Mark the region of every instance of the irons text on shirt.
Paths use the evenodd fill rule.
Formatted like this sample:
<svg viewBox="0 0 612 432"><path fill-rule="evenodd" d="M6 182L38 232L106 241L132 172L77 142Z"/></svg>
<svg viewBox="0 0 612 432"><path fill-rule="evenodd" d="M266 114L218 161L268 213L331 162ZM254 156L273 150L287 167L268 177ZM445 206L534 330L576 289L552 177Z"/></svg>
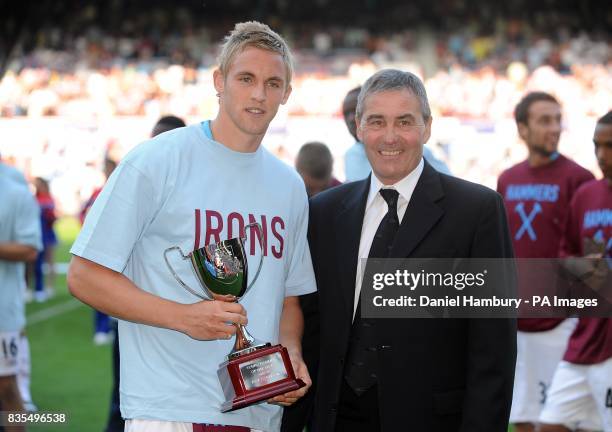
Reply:
<svg viewBox="0 0 612 432"><path fill-rule="evenodd" d="M245 226L254 223L259 223L262 228L263 240L256 230L252 228L246 233L247 241L245 245L245 251L250 255L255 255L259 247L259 243L262 239L264 246L263 255L268 256L270 252L274 258L281 259L283 255L285 244L286 223L281 216L253 215L245 216L238 212L231 212L226 215L219 211L207 209L195 209L195 227L194 250L210 244L237 237L245 236ZM221 238L222 233L225 233L225 238Z"/></svg>

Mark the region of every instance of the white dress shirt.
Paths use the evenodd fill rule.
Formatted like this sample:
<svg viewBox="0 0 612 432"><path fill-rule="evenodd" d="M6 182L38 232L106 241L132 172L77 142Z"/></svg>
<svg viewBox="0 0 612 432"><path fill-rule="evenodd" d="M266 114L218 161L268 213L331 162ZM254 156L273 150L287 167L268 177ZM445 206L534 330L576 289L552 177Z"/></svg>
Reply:
<svg viewBox="0 0 612 432"><path fill-rule="evenodd" d="M363 276L363 271L366 269L362 265L363 260L368 258L369 253L373 239L380 223L388 211L388 206L386 202L379 192L383 188L395 189L399 193L397 206L398 218L401 223L417 183L423 170L424 163L422 158L417 167L401 180L395 184L391 185L383 185L373 172L372 172L369 192L368 194L360 239L356 277L353 316L354 317L359 299Z"/></svg>

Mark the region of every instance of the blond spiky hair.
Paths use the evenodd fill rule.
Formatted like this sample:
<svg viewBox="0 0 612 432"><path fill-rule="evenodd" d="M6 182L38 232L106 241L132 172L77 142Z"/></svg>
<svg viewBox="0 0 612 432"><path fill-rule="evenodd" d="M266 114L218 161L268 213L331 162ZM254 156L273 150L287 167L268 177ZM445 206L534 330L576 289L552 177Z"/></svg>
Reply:
<svg viewBox="0 0 612 432"><path fill-rule="evenodd" d="M280 54L287 69L287 76L286 85L290 84L293 72L293 59L289 48L284 39L267 25L254 21L247 21L249 22L237 23L232 31L225 37L218 60L219 65L219 69L225 77L232 62L236 55L243 51L247 47L254 47Z"/></svg>

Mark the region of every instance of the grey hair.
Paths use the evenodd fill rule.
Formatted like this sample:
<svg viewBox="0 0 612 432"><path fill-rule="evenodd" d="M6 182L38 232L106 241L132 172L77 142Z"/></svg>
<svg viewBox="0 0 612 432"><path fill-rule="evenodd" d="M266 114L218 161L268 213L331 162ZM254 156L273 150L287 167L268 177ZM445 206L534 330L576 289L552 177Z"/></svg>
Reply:
<svg viewBox="0 0 612 432"><path fill-rule="evenodd" d="M422 115L424 120L428 120L431 116L431 112L424 84L415 74L395 69L384 69L377 72L368 79L362 87L358 97L356 109L356 116L359 120L363 113L365 100L369 95L380 92L386 91L406 89L419 99Z"/></svg>

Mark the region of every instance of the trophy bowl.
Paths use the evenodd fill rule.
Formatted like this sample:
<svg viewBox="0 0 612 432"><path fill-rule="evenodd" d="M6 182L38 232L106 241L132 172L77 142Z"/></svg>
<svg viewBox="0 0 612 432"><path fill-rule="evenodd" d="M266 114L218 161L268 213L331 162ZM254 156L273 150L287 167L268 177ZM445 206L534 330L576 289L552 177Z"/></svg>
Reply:
<svg viewBox="0 0 612 432"><path fill-rule="evenodd" d="M249 292L258 278L262 267L265 247L261 226L257 223L246 225L243 236L210 244L185 255L177 245L164 250L164 258L169 270L180 285L192 294L203 300L237 302ZM221 411L226 412L242 408L302 387L306 384L296 377L286 348L279 344L273 346L269 343L256 340L242 324L234 324L237 328L234 347L220 366L217 372L226 400L221 406ZM192 268L201 287L201 291L194 290L183 281L169 262L168 253L178 250L183 260L190 260ZM261 253L259 263L252 281L248 284L248 261L245 253L244 244L246 240L246 233L249 228L257 230Z"/></svg>

